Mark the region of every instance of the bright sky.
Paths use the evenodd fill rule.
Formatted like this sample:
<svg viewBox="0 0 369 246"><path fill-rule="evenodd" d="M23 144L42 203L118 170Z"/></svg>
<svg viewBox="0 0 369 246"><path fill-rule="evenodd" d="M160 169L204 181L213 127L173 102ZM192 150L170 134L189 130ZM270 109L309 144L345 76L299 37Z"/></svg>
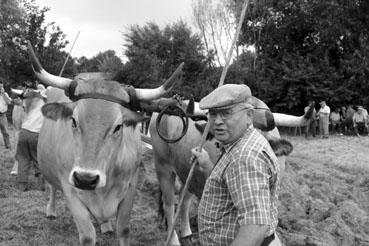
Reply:
<svg viewBox="0 0 369 246"><path fill-rule="evenodd" d="M68 53L79 31L80 33L71 54L74 57L78 57L85 56L89 58L109 49L115 50L117 55L124 59L123 52L123 43L124 41L122 33L131 25L136 24L142 26L151 21L155 22L162 27L182 19L191 25L192 13L191 4L191 0L35 0L40 7L49 7L50 9L46 14L46 22L55 21L66 35L71 44L65 48Z"/></svg>

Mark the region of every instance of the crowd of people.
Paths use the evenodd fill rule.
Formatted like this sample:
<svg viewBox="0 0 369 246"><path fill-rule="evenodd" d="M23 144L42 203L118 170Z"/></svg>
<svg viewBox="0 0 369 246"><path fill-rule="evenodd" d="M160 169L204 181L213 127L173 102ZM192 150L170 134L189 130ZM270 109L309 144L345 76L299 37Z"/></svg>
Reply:
<svg viewBox="0 0 369 246"><path fill-rule="evenodd" d="M0 82L0 128L3 135L4 143L7 149L11 150L11 146L8 132L7 113L9 105L17 105L22 107L25 113L22 117L21 122L20 130L18 134L18 139L15 145L15 162L11 174L17 176L18 189L22 191L28 191L28 177L32 166L35 166L35 173L38 177L39 173L40 173L37 166L37 147L38 137L44 118L41 112L41 108L46 101L46 88L42 85L37 83L33 84L26 81L23 92L22 96L15 95L13 100L4 89L4 85ZM31 101L26 99L29 96L33 98Z"/></svg>
<svg viewBox="0 0 369 246"><path fill-rule="evenodd" d="M305 136L309 137L310 135L314 137L318 134L323 138L328 138L330 134L342 135L346 135L367 136L369 133L368 125L369 117L368 112L362 105L358 105L348 104L347 106L337 107L332 110L324 100L319 103L320 106L317 112L314 108L312 119L308 121L305 131ZM313 101L309 101L309 105L305 108L305 112L306 112Z"/></svg>

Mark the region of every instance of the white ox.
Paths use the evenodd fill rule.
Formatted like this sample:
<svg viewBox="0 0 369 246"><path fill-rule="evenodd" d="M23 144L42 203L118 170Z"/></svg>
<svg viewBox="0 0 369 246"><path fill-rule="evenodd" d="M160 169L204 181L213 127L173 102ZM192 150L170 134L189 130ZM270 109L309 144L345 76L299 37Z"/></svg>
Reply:
<svg viewBox="0 0 369 246"><path fill-rule="evenodd" d="M191 166L190 161L192 148L199 146L201 141L203 128L190 119L187 134L179 141L175 143L168 143L159 136L157 129L165 138L172 139L176 139L183 130L182 120L176 116L170 116L164 115L159 126L157 126L157 120L158 114L154 113L150 122L149 129L153 150L155 166L162 194L162 203L159 208L163 205L164 214L167 220L168 229L172 227L174 216L175 194L175 184L176 174L180 178L181 182L185 183L187 177ZM253 97L250 102L256 109L253 123L255 127L262 130L262 133L270 143L279 160L282 174L285 166L285 158L292 150L292 145L287 141L280 138L279 132L276 126L300 126L305 124L307 119L311 116L312 108L303 116L299 117L282 114L271 113L267 105L257 98ZM191 193L200 198L202 193L206 178L198 169L195 169L192 179L189 185L189 191L185 196L180 215L180 224L181 238L191 234L189 219L189 211L191 199ZM218 149L210 132L204 145L213 162L217 161L218 155ZM175 230L171 237L170 245L180 245ZM196 115L203 115L207 112L199 110L198 103L194 105Z"/></svg>
<svg viewBox="0 0 369 246"><path fill-rule="evenodd" d="M47 92L48 102L42 109L45 119L39 135L38 148L38 158L40 169L46 180L52 185L49 202L47 206L47 216L56 216L55 207L55 195L56 189L60 189L64 194L78 230L80 244L84 246L96 245L96 234L94 226L91 220L91 215L100 224L106 223L112 218L116 218L116 232L120 246L129 245L129 220L137 183L137 169L140 162L141 152L140 128L136 125L144 119L144 115L131 108L133 99L122 85L114 81L105 80L98 76L79 78L73 80L52 75L46 72L39 63L30 45L29 46L34 71L39 80L48 85L65 89L72 101L65 97L62 90L49 87ZM161 86L155 89L133 89L138 100L150 101L160 97L173 87L174 79L184 64Z"/></svg>

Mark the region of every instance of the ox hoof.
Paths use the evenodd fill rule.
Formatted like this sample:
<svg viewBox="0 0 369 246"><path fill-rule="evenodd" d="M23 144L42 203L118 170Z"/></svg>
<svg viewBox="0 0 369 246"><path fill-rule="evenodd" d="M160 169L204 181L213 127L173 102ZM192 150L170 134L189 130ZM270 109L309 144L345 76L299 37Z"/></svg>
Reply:
<svg viewBox="0 0 369 246"><path fill-rule="evenodd" d="M101 232L104 234L111 234L113 233L113 229L112 225L110 221L107 222L102 224L101 225Z"/></svg>
<svg viewBox="0 0 369 246"><path fill-rule="evenodd" d="M50 220L54 220L58 217L55 215L47 215L46 218Z"/></svg>

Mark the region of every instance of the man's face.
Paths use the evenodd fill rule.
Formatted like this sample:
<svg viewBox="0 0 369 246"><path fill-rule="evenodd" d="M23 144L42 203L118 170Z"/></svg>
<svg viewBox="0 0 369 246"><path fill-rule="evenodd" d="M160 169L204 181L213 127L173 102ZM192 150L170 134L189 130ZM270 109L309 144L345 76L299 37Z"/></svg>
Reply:
<svg viewBox="0 0 369 246"><path fill-rule="evenodd" d="M4 93L5 92L3 84L0 84L0 93Z"/></svg>
<svg viewBox="0 0 369 246"><path fill-rule="evenodd" d="M228 144L233 142L240 138L244 133L248 127L252 122L252 109L248 109L243 105L236 105L234 107L222 110L209 110L209 119L215 138L223 144Z"/></svg>

